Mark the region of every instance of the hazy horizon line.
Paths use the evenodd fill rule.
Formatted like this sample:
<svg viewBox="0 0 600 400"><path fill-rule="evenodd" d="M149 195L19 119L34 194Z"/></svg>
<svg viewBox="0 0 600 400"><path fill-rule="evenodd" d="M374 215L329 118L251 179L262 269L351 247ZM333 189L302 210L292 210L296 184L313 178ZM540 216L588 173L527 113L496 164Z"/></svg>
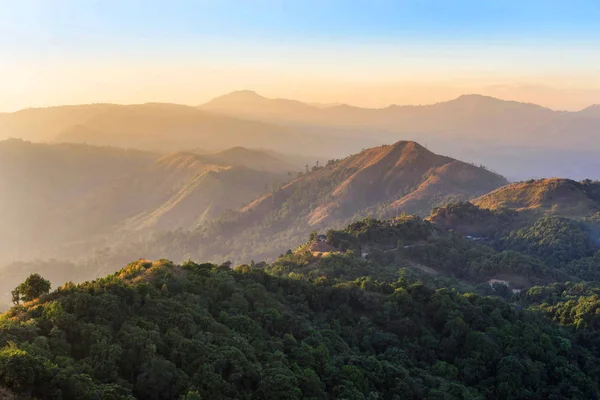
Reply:
<svg viewBox="0 0 600 400"><path fill-rule="evenodd" d="M0 115L13 114L29 110L68 107L75 107L96 105L100 106L104 105L109 106L135 106L156 104L159 105L176 105L199 109L204 105L216 99L236 93L247 92L268 100L295 101L316 109L326 109L340 107L349 107L370 110L381 110L393 107L424 107L451 102L467 96L488 98L500 101L532 105L540 107L556 112L562 112L575 113L583 111L591 107L600 106L600 102L593 102L582 108L570 110L547 106L536 102L518 100L489 95L476 92L465 92L457 96L449 96L444 100L434 101L426 103L405 103L401 104L392 102L385 106L377 107L369 107L357 105L350 102L337 101L329 102L324 102L308 100L300 100L296 98L288 97L281 97L277 96L273 97L266 96L253 89L238 89L213 97L205 101L194 104L182 102L156 101L152 101L124 103L106 101L45 105L24 107L11 110L0 110Z"/></svg>

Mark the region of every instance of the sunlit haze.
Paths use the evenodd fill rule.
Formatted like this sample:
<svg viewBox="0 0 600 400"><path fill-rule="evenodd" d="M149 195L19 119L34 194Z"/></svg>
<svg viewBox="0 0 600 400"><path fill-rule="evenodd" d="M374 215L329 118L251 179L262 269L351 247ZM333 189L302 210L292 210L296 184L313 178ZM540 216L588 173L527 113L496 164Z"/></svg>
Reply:
<svg viewBox="0 0 600 400"><path fill-rule="evenodd" d="M454 399L485 400L600 399L600 0L0 0L0 400L62 399L67 400L219 400Z"/></svg>
<svg viewBox="0 0 600 400"><path fill-rule="evenodd" d="M596 1L392 1L168 1L25 1L4 2L0 10L0 111L13 111L24 107L105 102L118 103L169 102L196 105L233 90L250 89L269 97L291 98L309 102L346 103L367 107L382 107L391 104L428 104L451 99L465 93L478 93L505 99L537 103L554 109L578 110L600 101L600 4Z"/></svg>

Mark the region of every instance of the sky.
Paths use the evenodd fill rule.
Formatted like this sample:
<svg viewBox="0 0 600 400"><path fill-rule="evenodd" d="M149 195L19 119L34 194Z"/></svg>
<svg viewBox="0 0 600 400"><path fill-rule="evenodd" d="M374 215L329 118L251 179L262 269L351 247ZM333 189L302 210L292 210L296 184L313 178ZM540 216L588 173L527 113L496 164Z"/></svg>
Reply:
<svg viewBox="0 0 600 400"><path fill-rule="evenodd" d="M577 110L600 101L600 1L596 0L398 0L394 1L272 0L167 1L109 0L0 0L0 111L11 111L26 107L99 102L127 103L168 102L196 105L233 90L252 89L267 97L282 97L322 103L347 103L367 107L382 107L391 104L427 104L451 99L465 93L480 93L506 99L538 103L555 109Z"/></svg>

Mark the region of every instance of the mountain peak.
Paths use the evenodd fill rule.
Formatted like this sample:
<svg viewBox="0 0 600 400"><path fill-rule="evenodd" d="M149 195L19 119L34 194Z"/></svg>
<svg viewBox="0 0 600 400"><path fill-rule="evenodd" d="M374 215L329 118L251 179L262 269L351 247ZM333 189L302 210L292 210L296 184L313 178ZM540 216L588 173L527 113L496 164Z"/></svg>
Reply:
<svg viewBox="0 0 600 400"><path fill-rule="evenodd" d="M493 97L479 94L464 94L446 103L456 103L472 105L491 104L503 103L507 101Z"/></svg>
<svg viewBox="0 0 600 400"><path fill-rule="evenodd" d="M535 104L510 100L506 100L490 96L478 94L464 94L453 100L442 103L438 103L438 105L452 105L472 110L477 109L478 112L504 113L508 111L530 112L531 111L546 113L555 113L551 109Z"/></svg>
<svg viewBox="0 0 600 400"><path fill-rule="evenodd" d="M275 116L279 114L288 115L293 115L309 113L319 109L315 107L299 101L280 98L270 98L262 96L251 90L242 90L233 92L227 94L213 99L199 107L206 110L219 113L252 119L256 119L259 116Z"/></svg>
<svg viewBox="0 0 600 400"><path fill-rule="evenodd" d="M423 151L430 152L426 148L418 143L419 142L408 140L401 140L391 145L392 147L396 148L400 148L407 149L415 151Z"/></svg>
<svg viewBox="0 0 600 400"><path fill-rule="evenodd" d="M223 101L223 100L241 102L262 100L266 100L266 98L260 95L256 92L252 90L237 90L239 91L234 91L221 96L216 97L215 99L211 100L212 101L218 100Z"/></svg>
<svg viewBox="0 0 600 400"><path fill-rule="evenodd" d="M486 100L484 99L491 100L499 100L499 99L489 96L479 94L475 93L467 93L462 95L461 95L455 100Z"/></svg>

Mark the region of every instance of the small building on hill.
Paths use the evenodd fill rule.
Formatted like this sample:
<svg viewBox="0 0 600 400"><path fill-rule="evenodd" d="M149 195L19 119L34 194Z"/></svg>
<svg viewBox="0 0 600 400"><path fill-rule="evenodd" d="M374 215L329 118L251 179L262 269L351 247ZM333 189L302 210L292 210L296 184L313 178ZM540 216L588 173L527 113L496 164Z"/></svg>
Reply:
<svg viewBox="0 0 600 400"><path fill-rule="evenodd" d="M316 241L319 242L327 242L327 236L323 234L319 234L318 236L317 234Z"/></svg>

